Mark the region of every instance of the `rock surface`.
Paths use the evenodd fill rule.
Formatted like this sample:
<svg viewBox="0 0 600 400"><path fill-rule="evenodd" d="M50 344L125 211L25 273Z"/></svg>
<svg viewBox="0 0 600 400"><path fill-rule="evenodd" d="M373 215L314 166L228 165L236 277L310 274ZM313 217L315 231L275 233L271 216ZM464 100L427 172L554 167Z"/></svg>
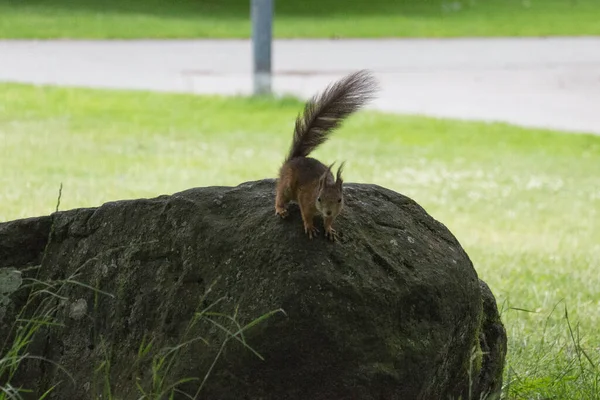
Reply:
<svg viewBox="0 0 600 400"><path fill-rule="evenodd" d="M248 399L442 399L468 397L470 386L473 398L500 391L507 338L490 289L479 280L473 265L455 237L411 199L375 185L347 184L345 189L346 207L335 223L340 239L332 244L321 235L310 241L303 232L299 211L293 205L288 218L282 221L273 215L274 181L264 180L233 187L199 188L156 198L106 203L100 207L59 212L49 216L0 224L0 276L7 284L0 284L0 337L15 337L15 316L24 307L29 318L45 310L60 324L40 328L28 352L56 363L33 359L23 362L11 384L33 389L32 399L60 381L48 399L105 399L109 389L114 399L138 399L144 391L156 398L168 398L169 386L177 384L174 398L193 398L207 375L198 398L219 400ZM279 308L285 311L272 314L233 338L231 334L262 315ZM31 277L50 285L42 293L39 286L24 285Z"/></svg>

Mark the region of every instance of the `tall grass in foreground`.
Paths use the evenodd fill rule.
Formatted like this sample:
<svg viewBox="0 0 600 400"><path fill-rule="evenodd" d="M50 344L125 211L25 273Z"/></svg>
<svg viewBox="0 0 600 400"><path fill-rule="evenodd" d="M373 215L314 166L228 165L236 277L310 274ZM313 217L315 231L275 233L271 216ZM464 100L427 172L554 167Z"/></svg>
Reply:
<svg viewBox="0 0 600 400"><path fill-rule="evenodd" d="M506 366L502 399L565 399L598 400L600 393L599 343L587 340L578 323L571 320L566 304L560 301L548 315L543 316L543 334L523 342L509 334L509 350L512 354ZM262 360L261 355L246 343L243 332L282 310L275 310L265 314L242 327L237 320L237 309L230 315L210 311L223 301L223 297L195 313L190 320L177 345L165 347L156 345L151 337L145 337L139 346L136 360L130 371L120 371L127 374L136 371L141 364L150 362L152 377L143 381L137 376L132 384L138 388L139 399L155 400L171 398L177 393L191 399L198 399L204 385L209 378L222 352L231 340L235 340ZM36 359L56 365L64 373L64 379L53 384L39 399L44 399L59 385L74 383L71 373L51 360L32 355L28 351L29 346L43 330L61 326L55 317L60 302L69 300L61 294L69 284L83 286L99 295L113 296L78 281L76 273L66 279L49 282L42 282L35 278L24 278L20 290L28 290L29 294L25 305L18 314L12 330L14 338L10 341L6 337L0 349L0 400L18 400L31 389L13 386L13 378L24 360ZM170 372L178 360L181 350L190 344L199 341L210 345L204 338L190 335L194 327L201 322L210 323L225 334L213 363L202 377L175 378ZM106 358L96 367L92 382L92 398L115 399L112 389L110 352L103 337L97 347L105 349ZM503 320L518 319L521 313L536 313L535 311L520 309L503 303L500 310ZM196 393L185 393L178 389L180 385L192 381L199 383ZM16 274L27 273L40 267L36 266L24 271L12 271ZM210 287L198 303L203 304ZM479 400L492 400L498 398L489 396Z"/></svg>
<svg viewBox="0 0 600 400"><path fill-rule="evenodd" d="M211 311L215 306L223 301L226 297L221 297L203 309L199 309L191 318L177 345L165 347L155 343L153 338L147 337L140 343L136 361L129 372L134 372L141 364L149 362L151 366L151 378L143 381L138 377L132 383L137 389L140 400L160 400L181 394L191 399L198 399L203 388L227 344L232 340L239 342L247 349L262 360L261 355L246 343L244 332L275 314L284 311L280 309L266 313L243 326L237 320L237 310L231 315ZM64 380L56 382L38 398L44 400L58 385L67 385L75 382L69 371L53 361L42 357L30 354L29 347L44 330L63 326L56 318L56 313L60 307L60 303L70 300L62 294L69 285L83 286L98 295L115 296L77 281L77 273L65 279L52 281L41 281L35 278L23 278L19 291L29 291L25 305L19 311L11 330L11 334L0 345L0 400L21 400L24 394L32 393L32 387L15 386L14 379L24 361L34 359L53 364L64 373ZM224 333L225 337L218 347L217 355L203 377L175 378L172 373L172 369L177 363L180 352L188 345L200 341L208 346L212 345L203 338L190 336L192 328L201 322L211 324ZM94 399L107 399L120 398L114 396L110 377L111 367L110 351L105 338L100 337L96 347L104 350L105 358L95 369L91 387ZM199 381L198 390L194 393L185 393L178 386L191 381ZM8 270L16 276L35 270L39 270L40 265L26 270ZM198 303L202 305L211 288L209 288Z"/></svg>
<svg viewBox="0 0 600 400"><path fill-rule="evenodd" d="M21 278L21 274L39 270L40 265L23 270L9 269L5 270L19 279L23 284L19 287L18 291L29 291L25 304L18 312L9 334L0 345L0 399L20 399L22 393L31 392L32 389L13 386L13 380L23 361L30 359L38 359L44 362L53 363L53 361L29 354L28 349L40 331L57 326L62 326L55 318L55 314L58 310L60 301L68 300L60 294L67 284L78 284L73 276L66 279L49 282L43 282L35 278ZM65 373L65 379L73 381L72 376L62 366L55 364ZM40 397L45 398L53 389L57 385L63 382L57 382Z"/></svg>
<svg viewBox="0 0 600 400"><path fill-rule="evenodd" d="M548 314L539 315L542 326L541 335L525 338L508 330L509 354L504 376L503 399L565 399L596 400L600 398L600 345L590 333L581 331L579 323L571 320L567 305L561 300ZM520 317L519 313L540 313L535 311L513 308L504 304L505 308L501 310L501 317L509 326Z"/></svg>

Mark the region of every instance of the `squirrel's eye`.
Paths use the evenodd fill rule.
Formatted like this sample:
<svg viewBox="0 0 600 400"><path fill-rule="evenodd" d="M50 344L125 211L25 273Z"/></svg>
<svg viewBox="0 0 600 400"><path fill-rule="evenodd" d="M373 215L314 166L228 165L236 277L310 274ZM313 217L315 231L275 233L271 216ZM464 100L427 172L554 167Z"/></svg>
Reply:
<svg viewBox="0 0 600 400"><path fill-rule="evenodd" d="M319 196L317 200L319 202L321 202L321 198Z"/></svg>
<svg viewBox="0 0 600 400"><path fill-rule="evenodd" d="M338 199L338 203L341 203L342 199L340 199L342 198Z"/></svg>

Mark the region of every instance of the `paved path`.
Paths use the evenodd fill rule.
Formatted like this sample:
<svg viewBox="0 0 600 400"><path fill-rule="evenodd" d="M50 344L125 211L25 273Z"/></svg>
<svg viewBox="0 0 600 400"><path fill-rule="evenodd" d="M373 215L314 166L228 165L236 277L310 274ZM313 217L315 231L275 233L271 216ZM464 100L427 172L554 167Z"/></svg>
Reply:
<svg viewBox="0 0 600 400"><path fill-rule="evenodd" d="M457 118L504 121L521 125L600 133L600 38L556 38L550 39L366 40L281 40L274 43L274 89L281 94L285 92L307 97L342 75L360 68L371 68L380 80L383 90L373 106L383 110ZM0 41L0 81L11 81L66 85L204 93L249 93L251 89L251 45L245 40L222 41L182 40L173 41Z"/></svg>

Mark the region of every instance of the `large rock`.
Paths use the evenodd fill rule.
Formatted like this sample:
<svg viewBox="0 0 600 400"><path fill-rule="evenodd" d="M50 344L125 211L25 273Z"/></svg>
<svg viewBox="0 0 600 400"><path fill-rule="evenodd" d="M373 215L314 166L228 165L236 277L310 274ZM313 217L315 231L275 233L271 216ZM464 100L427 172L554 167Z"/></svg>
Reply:
<svg viewBox="0 0 600 400"><path fill-rule="evenodd" d="M142 390L155 395L181 379L196 378L179 384L173 398L188 398L180 392L194 395L209 371L199 398L224 400L253 399L429 399L468 398L475 398L500 391L507 339L491 292L478 278L470 260L454 236L411 199L375 185L349 184L345 187L346 207L335 224L341 240L332 244L321 235L311 241L304 234L298 209L293 207L287 220L279 220L273 212L274 181L268 180L228 187L200 188L152 199L112 202L97 208L71 210L43 217L0 224L0 275L6 284L2 287L0 337L13 336L16 314L28 303L23 319L45 310L60 324L40 328L28 351L51 362L32 358L22 363L12 383L34 390L33 398L60 381L49 399L93 399L110 390L114 399L138 399ZM264 314L281 308L284 312L275 313L233 338L222 329L235 333L239 328ZM27 281L32 277L52 285L32 297ZM200 312L207 308L234 318ZM263 361L247 347L261 354ZM58 364L72 375L72 381Z"/></svg>

